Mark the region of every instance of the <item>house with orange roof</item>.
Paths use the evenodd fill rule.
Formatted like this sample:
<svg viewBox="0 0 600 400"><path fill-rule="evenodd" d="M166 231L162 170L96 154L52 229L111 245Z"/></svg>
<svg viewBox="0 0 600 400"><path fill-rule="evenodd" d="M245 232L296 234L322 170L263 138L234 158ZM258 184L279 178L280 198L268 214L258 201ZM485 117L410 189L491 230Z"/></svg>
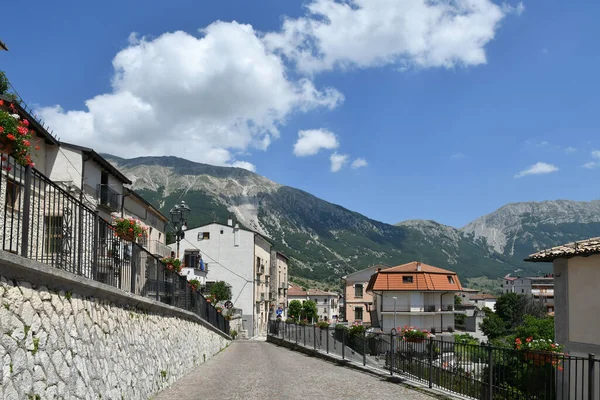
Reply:
<svg viewBox="0 0 600 400"><path fill-rule="evenodd" d="M426 329L436 333L454 331L454 296L456 292L461 292L463 289L456 273L419 262L415 261L379 271L371 277L366 290L373 295L374 303L373 307L376 312L377 323L386 332L405 325L415 326L421 329Z"/></svg>

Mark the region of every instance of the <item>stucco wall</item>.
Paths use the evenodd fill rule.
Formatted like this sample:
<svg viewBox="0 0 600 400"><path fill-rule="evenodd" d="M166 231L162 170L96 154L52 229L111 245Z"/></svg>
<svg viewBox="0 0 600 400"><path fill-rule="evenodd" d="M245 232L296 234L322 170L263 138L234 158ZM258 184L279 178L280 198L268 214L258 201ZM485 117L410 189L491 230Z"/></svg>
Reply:
<svg viewBox="0 0 600 400"><path fill-rule="evenodd" d="M29 271L26 267L10 266L0 259L0 355L1 375L0 398L7 400L32 398L49 399L61 398L96 399L146 399L169 385L228 345L228 339L190 313L121 292L113 288L40 265ZM26 280L11 280L6 277L27 274L37 277L33 286L31 277ZM16 257L0 252L1 257L19 261ZM72 290L60 290L58 286L69 288L72 279ZM33 263L27 259L23 264Z"/></svg>
<svg viewBox="0 0 600 400"><path fill-rule="evenodd" d="M568 324L569 326L568 337L569 342L575 342L584 343L589 345L600 346L600 337L598 333L600 326L596 317L600 315L600 301L598 295L598 284L600 281L600 254L588 257L575 257L568 260Z"/></svg>

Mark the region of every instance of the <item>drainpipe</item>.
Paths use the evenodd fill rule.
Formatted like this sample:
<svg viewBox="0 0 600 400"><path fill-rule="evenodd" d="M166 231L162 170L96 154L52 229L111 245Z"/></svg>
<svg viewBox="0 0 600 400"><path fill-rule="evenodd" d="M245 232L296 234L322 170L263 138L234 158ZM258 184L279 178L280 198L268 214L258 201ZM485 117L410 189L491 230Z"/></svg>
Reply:
<svg viewBox="0 0 600 400"><path fill-rule="evenodd" d="M451 293L450 291L446 291L440 295L440 311L442 311L443 301L443 295L450 293ZM443 315L444 314L440 313L441 323L441 325L440 334L443 330Z"/></svg>

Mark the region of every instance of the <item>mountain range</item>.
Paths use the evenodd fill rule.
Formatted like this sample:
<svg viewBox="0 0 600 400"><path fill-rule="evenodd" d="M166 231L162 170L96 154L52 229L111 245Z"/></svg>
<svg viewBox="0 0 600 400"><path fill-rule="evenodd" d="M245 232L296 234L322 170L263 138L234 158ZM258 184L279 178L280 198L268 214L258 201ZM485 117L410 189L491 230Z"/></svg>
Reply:
<svg viewBox="0 0 600 400"><path fill-rule="evenodd" d="M493 279L509 274L534 274L550 271L550 266L522 262L527 255L543 248L600 235L600 201L582 202L563 200L509 204L460 228L456 228L425 220L410 220L393 225L370 219L358 213L320 199L304 191L279 184L245 169L207 165L175 157L144 157L125 159L107 154L103 155L133 181L132 188L167 215L170 208L184 199L192 210L188 226L193 227L216 221L225 222L231 215L241 225L271 238L277 249L283 251L290 259L290 273L297 277L336 283L342 275L378 263L394 265L415 260L456 271L461 278L489 277Z"/></svg>

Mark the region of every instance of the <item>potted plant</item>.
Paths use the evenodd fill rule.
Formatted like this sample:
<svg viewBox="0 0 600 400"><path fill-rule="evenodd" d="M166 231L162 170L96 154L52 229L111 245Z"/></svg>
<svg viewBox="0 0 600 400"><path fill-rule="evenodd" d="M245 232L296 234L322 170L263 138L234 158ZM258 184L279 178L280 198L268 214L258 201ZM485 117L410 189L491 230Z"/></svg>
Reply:
<svg viewBox="0 0 600 400"><path fill-rule="evenodd" d="M166 269L170 271L180 273L182 268L181 263L181 262L178 258L167 257L160 260L166 265Z"/></svg>
<svg viewBox="0 0 600 400"><path fill-rule="evenodd" d="M29 129L29 121L25 119L21 119L13 103L9 103L6 107L4 100L0 100L0 153L9 154L13 157L18 164L25 166L29 166L33 167L36 164L32 162L31 151L33 131ZM10 166L7 166L3 168L10 171ZM35 146L35 150L39 150L39 146Z"/></svg>
<svg viewBox="0 0 600 400"><path fill-rule="evenodd" d="M328 329L329 325L330 324L326 321L322 321L318 322L317 326L321 329Z"/></svg>
<svg viewBox="0 0 600 400"><path fill-rule="evenodd" d="M401 328L400 336L407 342L420 343L429 337L429 332L426 330L420 330L413 326L407 325Z"/></svg>
<svg viewBox="0 0 600 400"><path fill-rule="evenodd" d="M515 348L518 350L523 350L525 359L532 361L534 365L542 365L548 363L552 363L553 366L558 365L559 359L558 355L562 355L563 346L556 343L549 339L534 339L531 337L526 338L524 343L518 336L515 340Z"/></svg>
<svg viewBox="0 0 600 400"><path fill-rule="evenodd" d="M222 307L217 306L216 308L215 308L218 313L221 313L222 311Z"/></svg>
<svg viewBox="0 0 600 400"><path fill-rule="evenodd" d="M139 238L147 237L147 228L143 226L139 220L131 218L116 218L113 223L113 228L115 232L115 236L127 241L135 241Z"/></svg>
<svg viewBox="0 0 600 400"><path fill-rule="evenodd" d="M197 279L193 279L188 281L189 286L193 288L191 289L197 290L200 288L201 284L201 282ZM183 268L183 265L182 266Z"/></svg>

